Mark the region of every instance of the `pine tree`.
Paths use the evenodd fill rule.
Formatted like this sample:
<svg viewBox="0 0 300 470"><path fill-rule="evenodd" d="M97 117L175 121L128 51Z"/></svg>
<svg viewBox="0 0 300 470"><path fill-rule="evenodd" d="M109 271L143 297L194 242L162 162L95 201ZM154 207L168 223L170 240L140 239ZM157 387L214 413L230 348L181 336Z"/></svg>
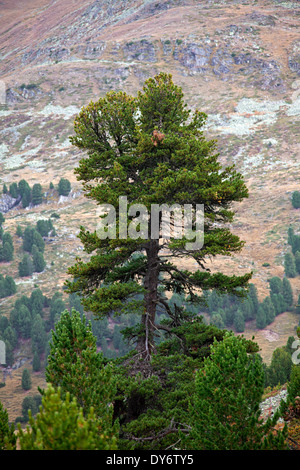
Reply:
<svg viewBox="0 0 300 470"><path fill-rule="evenodd" d="M45 247L45 243L42 236L41 235L35 228L30 227L26 227L24 231L23 238L23 250L28 252L31 253L33 244L34 245L36 245L39 251L43 253Z"/></svg>
<svg viewBox="0 0 300 470"><path fill-rule="evenodd" d="M15 199L17 199L19 195L19 192L17 183L13 182L15 183L12 183L9 187L9 192L11 197Z"/></svg>
<svg viewBox="0 0 300 470"><path fill-rule="evenodd" d="M241 309L238 309L234 317L234 327L237 333L241 333L244 332L245 328L245 321L243 313Z"/></svg>
<svg viewBox="0 0 300 470"><path fill-rule="evenodd" d="M22 229L20 225L18 225L16 231L16 235L21 238L23 237L23 234Z"/></svg>
<svg viewBox="0 0 300 470"><path fill-rule="evenodd" d="M287 385L288 397L288 401L292 403L294 403L296 397L299 397L300 383L300 368L299 364L293 364L291 368L290 378ZM299 353L298 356L299 358Z"/></svg>
<svg viewBox="0 0 300 470"><path fill-rule="evenodd" d="M296 313L300 313L300 293L298 296L298 299L296 307Z"/></svg>
<svg viewBox="0 0 300 470"><path fill-rule="evenodd" d="M248 356L246 347L241 338L228 333L223 341L214 343L211 355L205 359L203 368L196 372L196 389L190 408L192 430L187 438L183 437L184 449L203 450L260 450L272 449L277 450L286 448L284 442L285 432L272 433L275 421L264 424L261 418L260 404L264 389L264 373L261 360L257 354Z"/></svg>
<svg viewBox="0 0 300 470"><path fill-rule="evenodd" d="M248 295L249 299L252 301L253 309L252 314L255 318L259 305L259 302L257 292L257 290L254 284L252 283L249 284L249 290Z"/></svg>
<svg viewBox="0 0 300 470"><path fill-rule="evenodd" d="M25 304L16 302L14 307L10 314L10 320L11 324L15 329L20 337L26 339L30 337L31 328L32 320L31 312Z"/></svg>
<svg viewBox="0 0 300 470"><path fill-rule="evenodd" d="M271 301L270 297L266 297L263 302L262 305L263 309L264 308L266 319L266 324L268 325L274 321L275 317L275 310L274 306Z"/></svg>
<svg viewBox="0 0 300 470"><path fill-rule="evenodd" d="M32 367L34 372L37 372L41 370L41 362L39 353L36 351L35 350L33 358Z"/></svg>
<svg viewBox="0 0 300 470"><path fill-rule="evenodd" d="M260 305L257 312L256 319L256 327L259 329L263 329L267 325L266 314L264 309L262 305Z"/></svg>
<svg viewBox="0 0 300 470"><path fill-rule="evenodd" d="M291 284L289 280L285 277L283 279L283 290L282 294L286 304L287 308L289 308L292 306L293 302L293 294Z"/></svg>
<svg viewBox="0 0 300 470"><path fill-rule="evenodd" d="M22 198L24 194L28 189L30 192L30 186L26 180L24 179L23 179L19 181L18 186L18 193L19 193Z"/></svg>
<svg viewBox="0 0 300 470"><path fill-rule="evenodd" d="M7 317L3 315L1 315L0 318L0 334L1 332L3 333L5 329L9 326L9 321Z"/></svg>
<svg viewBox="0 0 300 470"><path fill-rule="evenodd" d="M54 295L51 300L50 305L50 320L53 325L59 320L62 312L66 309L66 305L58 292L58 295Z"/></svg>
<svg viewBox="0 0 300 470"><path fill-rule="evenodd" d="M300 251L300 235L296 235L294 234L292 238L292 252L294 256L297 251Z"/></svg>
<svg viewBox="0 0 300 470"><path fill-rule="evenodd" d="M64 398L66 393L70 393L71 397L75 397L82 410L86 417L90 408L93 407L96 417L101 419L104 431L113 432L112 419L113 408L111 404L113 400L115 392L115 385L113 377L113 371L110 364L106 365L102 354L97 352L96 339L92 333L91 328L91 322L88 323L84 315L81 320L80 315L76 310L72 309L71 314L67 309L63 312L52 333L52 340L50 344L50 352L47 359L48 363L46 369L46 380L55 387L60 387Z"/></svg>
<svg viewBox="0 0 300 470"><path fill-rule="evenodd" d="M31 252L31 248L33 243L33 229L30 227L26 227L23 234L23 250L29 252Z"/></svg>
<svg viewBox="0 0 300 470"><path fill-rule="evenodd" d="M33 235L32 240L31 253L32 251L32 247L35 245L41 253L43 253L45 248L45 243L42 236L41 235L36 229L33 229Z"/></svg>
<svg viewBox="0 0 300 470"><path fill-rule="evenodd" d="M22 389L27 391L27 390L31 389L32 385L30 373L28 369L26 367L23 371L22 376Z"/></svg>
<svg viewBox="0 0 300 470"><path fill-rule="evenodd" d="M48 237L49 233L54 230L54 228L51 219L46 220L42 219L41 219L37 221L36 228L42 237Z"/></svg>
<svg viewBox="0 0 300 470"><path fill-rule="evenodd" d="M3 335L3 339L5 343L9 343L14 349L17 346L18 342L17 334L15 329L11 326L10 325L4 330Z"/></svg>
<svg viewBox="0 0 300 470"><path fill-rule="evenodd" d="M4 296L6 297L11 296L15 294L17 290L16 284L14 280L11 276L7 275L2 281L3 282L3 286Z"/></svg>
<svg viewBox="0 0 300 470"><path fill-rule="evenodd" d="M29 418L29 409L32 417L33 416L37 414L39 410L39 408L42 403L42 398L40 394L33 396L27 396L23 399L22 406L22 415L21 422L28 422Z"/></svg>
<svg viewBox="0 0 300 470"><path fill-rule="evenodd" d="M271 363L269 367L272 372L272 378L271 383L267 384L274 387L278 385L283 385L287 383L290 379L291 371L293 365L290 353L288 353L284 347L279 347L274 350L272 356Z"/></svg>
<svg viewBox="0 0 300 470"><path fill-rule="evenodd" d="M24 190L22 197L22 207L25 208L29 206L31 202L32 198L32 193L30 187L26 187Z"/></svg>
<svg viewBox="0 0 300 470"><path fill-rule="evenodd" d="M295 261L294 257L292 253L286 253L284 259L284 266L285 274L288 278L292 278L296 277L297 273L296 268Z"/></svg>
<svg viewBox="0 0 300 470"><path fill-rule="evenodd" d="M43 391L42 402L42 406L40 411L34 419L29 410L29 424L25 430L22 430L20 423L18 429L18 436L21 450L117 450L116 436L111 436L104 430L99 429L99 422L92 408L85 417L75 398L72 398L68 392L63 399L59 388L58 390L49 384L47 388Z"/></svg>
<svg viewBox="0 0 300 470"><path fill-rule="evenodd" d="M293 238L295 234L294 235L294 231L293 227L290 226L288 229L288 243L291 247L293 244Z"/></svg>
<svg viewBox="0 0 300 470"><path fill-rule="evenodd" d="M280 303L279 294L270 293L270 299L274 307L275 315L276 316L281 313L281 307Z"/></svg>
<svg viewBox="0 0 300 470"><path fill-rule="evenodd" d="M300 208L300 192L298 191L294 191L292 195L292 203L293 207L297 209Z"/></svg>
<svg viewBox="0 0 300 470"><path fill-rule="evenodd" d="M9 262L13 260L14 250L14 249L13 245L7 242L6 241L3 245L2 256L3 261Z"/></svg>
<svg viewBox="0 0 300 470"><path fill-rule="evenodd" d="M43 309L45 305L45 298L40 288L33 290L30 297L30 307L32 314L33 318L36 314L39 314L42 318L43 316Z"/></svg>
<svg viewBox="0 0 300 470"><path fill-rule="evenodd" d="M40 354L44 352L46 346L47 336L44 323L40 315L38 313L33 320L31 329L31 333L32 351L37 353Z"/></svg>
<svg viewBox="0 0 300 470"><path fill-rule="evenodd" d="M282 313L286 311L288 307L285 299L283 295L283 294L279 293L281 294L278 294L278 302L280 310L280 313Z"/></svg>
<svg viewBox="0 0 300 470"><path fill-rule="evenodd" d="M34 184L32 188L32 201L33 205L38 205L42 203L43 197L42 187L41 184L37 183L38 184Z"/></svg>
<svg viewBox="0 0 300 470"><path fill-rule="evenodd" d="M71 184L69 180L65 178L61 178L58 185L58 189L59 195L68 196L71 190Z"/></svg>
<svg viewBox="0 0 300 470"><path fill-rule="evenodd" d="M157 308L163 309L168 316L173 315L167 304L167 294L180 293L189 294L192 301L197 300L197 291L216 289L222 292L240 295L251 277L251 273L240 276L227 276L221 273L212 274L205 266L206 259L219 254L226 255L240 251L244 243L223 224L233 220L232 202L242 200L248 196L248 191L240 174L232 167L223 168L219 162L215 142L206 140L203 133L206 115L197 110L193 113L185 105L182 89L173 83L171 75L162 73L148 80L136 99L123 92L112 92L83 108L75 120L75 136L71 137L72 144L88 152L88 157L82 159L75 171L77 178L83 182L83 189L87 197L93 199L99 204L109 204L116 209L116 236L110 231L107 238L102 237L101 229L91 233L82 226L79 238L92 256L87 263L80 261L68 271L75 281L66 282L69 292L81 292L85 309L93 312L99 319L112 313L138 312L141 319L139 327L131 330L137 351L148 361L155 347L155 334L161 327L157 322ZM175 203L181 210L186 203L195 209L197 203L205 206L204 223L204 245L200 250L186 245L191 233L185 233L181 239L173 234L164 243L160 243L160 230L162 226L162 204L172 207ZM124 225L118 208L121 197L127 197L126 201L131 208L133 204L143 204L148 216L146 223L141 217L136 221L130 215ZM198 270L191 272L180 267L181 260L188 257L198 263ZM164 258L162 252L167 247L176 261ZM153 208L157 209L157 219L152 212ZM195 242L195 222L192 227ZM197 237L202 233L198 226Z"/></svg>
<svg viewBox="0 0 300 470"><path fill-rule="evenodd" d="M300 251L296 251L295 256L295 265L297 274L300 274Z"/></svg>
<svg viewBox="0 0 300 470"><path fill-rule="evenodd" d="M16 450L16 442L17 438L14 432L14 424L10 425L9 423L8 414L6 409L4 409L3 405L0 400L0 451L7 450Z"/></svg>
<svg viewBox="0 0 300 470"><path fill-rule="evenodd" d="M277 294L282 293L282 280L277 276L273 276L269 281L269 282L271 293Z"/></svg>
<svg viewBox="0 0 300 470"><path fill-rule="evenodd" d="M35 244L32 247L32 254L33 268L34 272L41 272L45 269L46 265L46 263L42 251L41 253Z"/></svg>
<svg viewBox="0 0 300 470"><path fill-rule="evenodd" d="M25 254L22 259L20 263L19 261L18 269L19 275L20 277L24 277L31 276L33 272L34 266L33 268L33 263L31 257L27 254Z"/></svg>

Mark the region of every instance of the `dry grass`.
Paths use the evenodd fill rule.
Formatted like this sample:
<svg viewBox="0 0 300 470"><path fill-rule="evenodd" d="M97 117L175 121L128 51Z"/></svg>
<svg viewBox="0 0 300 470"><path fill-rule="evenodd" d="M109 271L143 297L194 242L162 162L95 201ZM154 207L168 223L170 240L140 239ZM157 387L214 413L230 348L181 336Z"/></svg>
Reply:
<svg viewBox="0 0 300 470"><path fill-rule="evenodd" d="M132 22L132 11L119 12L119 22L115 23L109 18L106 27L100 31L97 22L89 22L81 15L90 4L90 0L70 0L50 3L46 0L21 1L18 9L14 8L10 0L6 0L1 4L0 33L3 54L1 78L7 86L17 90L23 84L38 84L42 94L31 100L22 99L9 107L10 115L0 115L2 136L8 151L0 161L0 185L26 179L30 184L41 183L46 191L51 181L56 185L61 177L69 178L75 193L81 189L73 171L82 155L65 143L73 131L73 117L66 118L63 111L73 105L79 108L114 88L124 90L135 95L145 78L161 70L172 73L175 82L182 87L188 104L193 109L197 107L211 116L219 115L230 123L239 117L238 109L242 99L250 99L257 103L264 101L271 105L281 100L288 105L296 101L300 88L299 79L288 69L288 55L297 36L297 20L293 10L272 1L249 1L243 4L208 2L189 2ZM232 257L216 258L210 267L226 274L242 274L253 270L253 282L257 287L260 301L269 294L268 279L273 276L283 276L283 256L287 249L287 230L290 224L300 230L299 211L292 208L290 200L292 191L300 189L298 128L296 118L287 114L286 109L277 110L271 123L266 123L264 112L240 113L240 124L249 124L252 117L262 117L262 122L255 125L249 134L239 136L232 125L227 134L220 128L206 128L206 136L217 139L222 165L234 163L243 174L249 190L249 198L236 205L236 219L231 229L246 243L241 253ZM6 216L5 226L13 235L18 224L22 226L32 223L40 217L47 218L55 211L61 216L54 223L58 236L45 250L46 270L33 278L19 280L17 295L0 302L0 313L8 314L13 303L18 295L30 293L34 285L38 285L46 296L50 296L64 284L68 267L74 263L76 255L82 255L81 245L76 237L81 224L95 229L95 206L80 195L60 203L57 197L35 209L10 211ZM259 59L273 60L280 63L286 90L282 92L257 88L253 84L258 77L237 74L232 77L218 77L211 72L207 74L194 74L180 66L172 55L177 39L202 44L210 44L213 49L229 47L230 52L249 52ZM285 344L288 337L292 335L299 320L297 314L283 313L265 331L257 331L253 325L248 325L244 336L256 338L263 358L268 363L274 349ZM27 393L21 389L22 366L6 379L6 386L0 390L0 396L13 419L20 415L22 399L45 380L38 374L32 374L33 388ZM22 62L22 55L27 50L36 50L43 44L70 48L74 61L65 59L56 63ZM129 41L139 41L144 38L152 42L156 50L156 63L125 61L122 47ZM85 48L88 38L91 44L105 41L106 46L100 58L88 61L76 53L76 46ZM275 16L277 22L273 28L250 23L249 15L258 10L262 14ZM21 253L20 240L14 235L16 258L11 264L0 264L1 272L18 277L18 257ZM6 168L9 156L22 157L23 164L12 169ZM291 279L295 300L300 292L300 278ZM162 40L170 40L170 56L163 55ZM237 35L230 35L230 25L241 25L242 32ZM267 146L267 139L276 139L277 145ZM40 114L44 110L61 111L57 114ZM187 260L186 267L193 270L196 266ZM32 161L37 162L38 167L29 166Z"/></svg>

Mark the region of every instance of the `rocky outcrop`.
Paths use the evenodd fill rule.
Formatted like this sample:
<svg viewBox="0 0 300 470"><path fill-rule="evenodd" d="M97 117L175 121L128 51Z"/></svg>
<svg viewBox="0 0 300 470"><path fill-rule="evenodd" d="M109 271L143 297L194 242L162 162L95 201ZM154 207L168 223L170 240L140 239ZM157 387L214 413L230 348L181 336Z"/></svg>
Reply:
<svg viewBox="0 0 300 470"><path fill-rule="evenodd" d="M30 100L40 98L40 97L43 93L41 89L35 84L30 84L26 85L24 84L18 87L10 88L9 87L6 91L6 103L8 104L12 104L21 102L25 100Z"/></svg>
<svg viewBox="0 0 300 470"><path fill-rule="evenodd" d="M288 60L288 64L291 71L297 73L300 77L300 41L296 41L293 46L292 52L289 55Z"/></svg>
<svg viewBox="0 0 300 470"><path fill-rule="evenodd" d="M65 47L56 46L51 47L40 47L35 49L31 49L25 52L22 57L22 65L37 64L44 64L48 62L56 62L70 58L70 50Z"/></svg>
<svg viewBox="0 0 300 470"><path fill-rule="evenodd" d="M150 63L156 62L156 53L154 44L150 40L143 39L139 41L133 41L126 43L123 49L124 59L127 61L137 61L152 62Z"/></svg>
<svg viewBox="0 0 300 470"><path fill-rule="evenodd" d="M175 42L173 57L184 67L193 73L212 74L221 78L226 79L239 76L244 77L253 76L253 85L263 89L277 90L284 91L284 83L281 74L281 65L274 60L269 60L262 58L257 54L248 52L241 52L230 47L228 45L220 46L192 43L185 43L179 44Z"/></svg>
<svg viewBox="0 0 300 470"><path fill-rule="evenodd" d="M17 206L20 202L21 201L21 197L20 196L17 198L16 199L7 194L3 194L1 198L0 199L0 212L5 213Z"/></svg>

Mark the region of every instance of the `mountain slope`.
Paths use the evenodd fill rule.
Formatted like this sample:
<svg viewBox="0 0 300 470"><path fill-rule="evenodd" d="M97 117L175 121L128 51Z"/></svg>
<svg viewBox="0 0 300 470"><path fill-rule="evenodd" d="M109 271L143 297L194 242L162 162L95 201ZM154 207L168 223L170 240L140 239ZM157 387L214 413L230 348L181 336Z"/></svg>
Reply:
<svg viewBox="0 0 300 470"><path fill-rule="evenodd" d="M300 52L299 29L299 10L296 2L273 0L216 1L168 0L163 1L77 0L2 0L0 4L0 79L6 90L5 102L0 109L0 186L24 179L32 185L40 182L48 196L44 204L27 210L17 207L5 214L7 229L14 233L17 224L33 223L40 217L47 218L55 211L61 216L55 223L57 238L46 248L48 265L44 272L26 280L18 279L17 258L10 264L0 266L2 273L11 273L18 281L18 295L28 292L37 284L48 295L63 285L67 268L82 249L76 237L81 224L95 228L95 207L82 196L80 186L73 173L80 157L78 151L70 146L68 138L72 133L73 119L82 106L111 90L122 89L134 95L146 79L160 71L171 72L175 82L182 87L189 106L206 112L208 116L206 131L208 137L217 139L221 163L234 163L244 176L250 192L249 199L237 205L233 229L246 243L239 257L216 259L210 268L238 274L253 270L253 278L261 300L269 293L268 278L276 275L284 277L283 258L288 249L287 230L290 225L300 231L299 211L291 207L291 193L300 188L299 172ZM262 349L262 356L269 361L275 347L285 344L300 319L295 313L284 313L266 330L258 331L250 324L246 333L250 338L254 334ZM57 185L62 176L72 181L72 193L67 199L49 193L50 181ZM0 302L0 310L7 315L14 298ZM300 292L300 278L291 279L295 300ZM18 240L14 239L18 251Z"/></svg>

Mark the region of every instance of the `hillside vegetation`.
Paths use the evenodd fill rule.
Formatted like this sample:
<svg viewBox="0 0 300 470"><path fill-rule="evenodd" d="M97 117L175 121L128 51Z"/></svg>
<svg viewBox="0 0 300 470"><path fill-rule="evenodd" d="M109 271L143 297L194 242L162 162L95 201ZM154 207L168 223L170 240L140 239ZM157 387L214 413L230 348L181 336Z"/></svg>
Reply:
<svg viewBox="0 0 300 470"><path fill-rule="evenodd" d="M250 196L234 205L235 217L229 229L246 243L240 253L229 256L217 256L209 265L211 271L241 276L251 271L259 303L271 295L270 278L288 279L292 290L293 300L260 329L254 316L244 314L244 327L229 323L234 332L250 339L254 336L265 364L270 367L274 350L287 346L289 338L296 335L299 318L300 270L293 276L286 276L285 255L293 252L288 232L291 226L296 236L300 233L299 209L292 204L293 194L300 189L299 164L300 63L299 10L296 2L275 0L205 1L182 0L146 1L71 0L63 1L36 0L13 2L5 0L0 4L0 80L5 86L5 99L0 97L0 211L4 216L3 231L12 237L13 255L0 261L0 275L14 279L17 291L0 297L0 316L9 319L17 301L23 300L33 315L30 300L33 291L41 292L44 297L38 314L42 319L45 336L45 345L40 354L41 366L38 371L33 368L34 351L32 335L18 332L18 340L8 353L11 361L8 367L0 366L0 398L12 422L21 416L24 397L37 395L37 388L45 385L44 371L51 329L61 307L82 309L77 298L69 296L64 289L68 268L74 264L77 256L88 259L78 236L82 225L93 231L96 227L97 207L84 194L74 172L83 154L70 143L69 137L74 135L74 120L82 108L110 91L124 91L136 97L146 79L160 72L171 73L175 83L182 88L187 103L192 110L198 109L208 115L204 132L207 139L216 139L221 165L234 164L244 177ZM128 348L121 338L120 329L135 325L136 319L132 316L93 324L98 348L109 358L128 353ZM24 251L24 232L27 227L34 228L40 220L51 221L55 232L43 235L44 246L42 250L45 263L42 269L20 275L19 264L27 252L33 259L33 252ZM24 204L19 193L15 198L8 193L11 184L26 181L31 188L41 184L42 197L37 204ZM216 316L224 305L214 306L201 311L207 321L225 327ZM22 388L22 376L25 369L29 369L32 383L29 391ZM59 189L59 181L63 178L70 182L70 191L63 195ZM186 260L185 267L191 271L196 269L195 262Z"/></svg>

